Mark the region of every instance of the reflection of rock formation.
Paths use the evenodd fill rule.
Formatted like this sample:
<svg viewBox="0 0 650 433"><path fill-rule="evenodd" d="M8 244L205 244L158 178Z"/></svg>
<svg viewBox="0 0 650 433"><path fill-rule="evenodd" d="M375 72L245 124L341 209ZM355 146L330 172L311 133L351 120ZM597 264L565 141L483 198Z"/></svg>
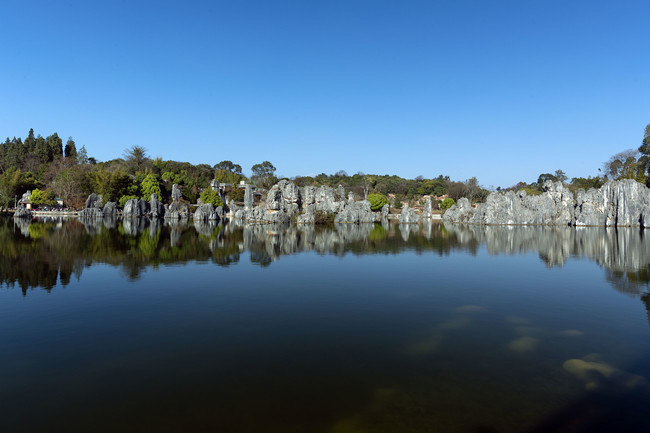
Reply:
<svg viewBox="0 0 650 433"><path fill-rule="evenodd" d="M79 217L79 221L83 224L86 231L89 235L94 236L101 232L102 228L102 219L94 217Z"/></svg>
<svg viewBox="0 0 650 433"><path fill-rule="evenodd" d="M553 226L539 226L535 227L509 226L446 225L446 229L455 235L461 244L477 243L486 245L487 251L491 254L520 254L528 252L536 252L548 267L561 266L572 256L584 257L596 262L605 269L607 281L619 292L634 296L641 296L647 293L650 280L650 241L646 240L645 232L632 228L594 227L580 227L576 228Z"/></svg>
<svg viewBox="0 0 650 433"><path fill-rule="evenodd" d="M32 219L19 218L15 218L13 221L14 227L17 227L20 231L23 236L28 238L30 237L29 228L30 224L32 223Z"/></svg>
<svg viewBox="0 0 650 433"><path fill-rule="evenodd" d="M141 233L146 229L147 221L145 218L123 218L123 228L125 233L129 236L134 237Z"/></svg>

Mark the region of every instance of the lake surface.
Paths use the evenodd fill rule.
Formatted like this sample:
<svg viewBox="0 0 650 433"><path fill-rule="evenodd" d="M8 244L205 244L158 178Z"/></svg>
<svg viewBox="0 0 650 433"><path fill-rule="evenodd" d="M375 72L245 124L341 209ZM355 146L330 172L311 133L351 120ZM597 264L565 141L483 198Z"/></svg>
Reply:
<svg viewBox="0 0 650 433"><path fill-rule="evenodd" d="M328 433L489 432L556 432L647 431L650 424L650 239L639 229L447 226L438 223L406 226L346 225L325 229L309 227L163 224L144 221L17 221L0 219L0 432L64 431L69 432L317 432Z"/></svg>

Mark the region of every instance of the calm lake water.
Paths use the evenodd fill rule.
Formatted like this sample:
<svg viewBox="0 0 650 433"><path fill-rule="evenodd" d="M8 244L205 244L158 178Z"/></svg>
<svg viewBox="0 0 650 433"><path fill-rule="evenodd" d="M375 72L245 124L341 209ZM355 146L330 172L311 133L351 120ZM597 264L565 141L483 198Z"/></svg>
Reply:
<svg viewBox="0 0 650 433"><path fill-rule="evenodd" d="M637 229L446 226L434 223L416 226L346 225L323 230L311 227L151 224L145 221L100 221L84 225L78 220L18 222L0 218L0 432L311 432L336 433L481 432L554 432L647 431L650 424L650 286L650 235Z"/></svg>

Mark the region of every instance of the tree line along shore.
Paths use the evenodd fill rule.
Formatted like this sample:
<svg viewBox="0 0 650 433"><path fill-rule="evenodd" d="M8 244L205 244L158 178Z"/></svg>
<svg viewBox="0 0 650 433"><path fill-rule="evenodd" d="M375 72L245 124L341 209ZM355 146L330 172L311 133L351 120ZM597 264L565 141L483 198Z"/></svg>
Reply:
<svg viewBox="0 0 650 433"><path fill-rule="evenodd" d="M75 209L83 208L87 196L93 193L101 195L105 202L112 201L122 208L128 200L143 198L147 200L155 193L162 202L170 202L173 184L177 184L182 192L182 199L192 204L198 201L210 202L209 187L214 179L224 186L227 201L243 202L244 189L236 187L242 182L252 184L262 193L281 180L276 175L276 168L269 160L252 165L249 178L244 174L241 165L225 160L212 165L164 160L160 157L152 158L145 147L134 145L126 149L120 157L107 161L100 161L89 155L85 146L78 146L71 136L65 142L56 132L44 138L30 129L26 138L8 138L0 144L0 210L15 208L25 192L31 191L31 202L35 207L56 206L57 202L66 208ZM519 182L509 187L485 188L475 176L464 180L453 180L442 174L430 177L419 176L411 180L394 175L382 175L358 173L351 175L342 170L332 174L323 173L316 176L295 176L289 179L298 187L313 186L343 187L357 197L365 199L371 194L385 197L393 209L400 209L404 203L412 207L424 206L426 196L431 198L434 209L446 209L465 196L472 204L484 202L491 191L514 191L525 190L528 195L541 195L545 181L561 182L571 191L601 187L609 180L633 179L639 183L650 184L650 124L645 127L640 147L615 153L603 165L594 176L569 178L562 169L540 174L534 182Z"/></svg>

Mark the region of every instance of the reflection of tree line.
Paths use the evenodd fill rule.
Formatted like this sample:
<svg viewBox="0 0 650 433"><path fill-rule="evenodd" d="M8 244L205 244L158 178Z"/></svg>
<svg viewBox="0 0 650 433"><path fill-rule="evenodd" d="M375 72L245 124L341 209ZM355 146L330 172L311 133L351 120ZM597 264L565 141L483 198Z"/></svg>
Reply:
<svg viewBox="0 0 650 433"><path fill-rule="evenodd" d="M456 244L454 236L449 236L440 224L430 225L420 231L417 226L359 225L347 224L329 228L311 226L255 225L217 224L213 222L183 222L140 219L99 219L56 221L28 221L3 218L0 222L0 283L20 286L24 293L28 288L41 287L49 290L57 284L67 285L72 275L80 278L83 268L94 263L107 263L121 268L130 279L137 279L141 272L149 266L194 261L208 261L225 266L239 261L241 251L248 250L251 262L265 267L280 256L303 251L312 251L322 254L396 254L403 250L434 251L440 254L448 254L452 248L476 249L477 244L471 244L466 247Z"/></svg>
<svg viewBox="0 0 650 433"><path fill-rule="evenodd" d="M419 253L431 251L441 255L460 249L474 255L483 244L491 254L517 254L534 251L549 267L560 266L572 256L587 257L605 268L607 280L619 291L636 296L647 294L650 277L650 243L646 242L644 233L634 229L553 227L445 226L436 223L416 225L345 224L327 228L312 226L217 224L213 222L184 222L137 219L114 220L104 219L34 222L2 218L0 222L0 282L12 284L18 283L23 289L40 286L49 289L55 285L58 277L65 286L73 275L80 276L83 267L97 262L120 266L130 278L137 278L143 269L161 264L181 263L193 260L208 261L221 265L228 265L239 261L241 251L248 250L251 262L265 266L281 256L310 250L322 254L396 254L406 250Z"/></svg>

